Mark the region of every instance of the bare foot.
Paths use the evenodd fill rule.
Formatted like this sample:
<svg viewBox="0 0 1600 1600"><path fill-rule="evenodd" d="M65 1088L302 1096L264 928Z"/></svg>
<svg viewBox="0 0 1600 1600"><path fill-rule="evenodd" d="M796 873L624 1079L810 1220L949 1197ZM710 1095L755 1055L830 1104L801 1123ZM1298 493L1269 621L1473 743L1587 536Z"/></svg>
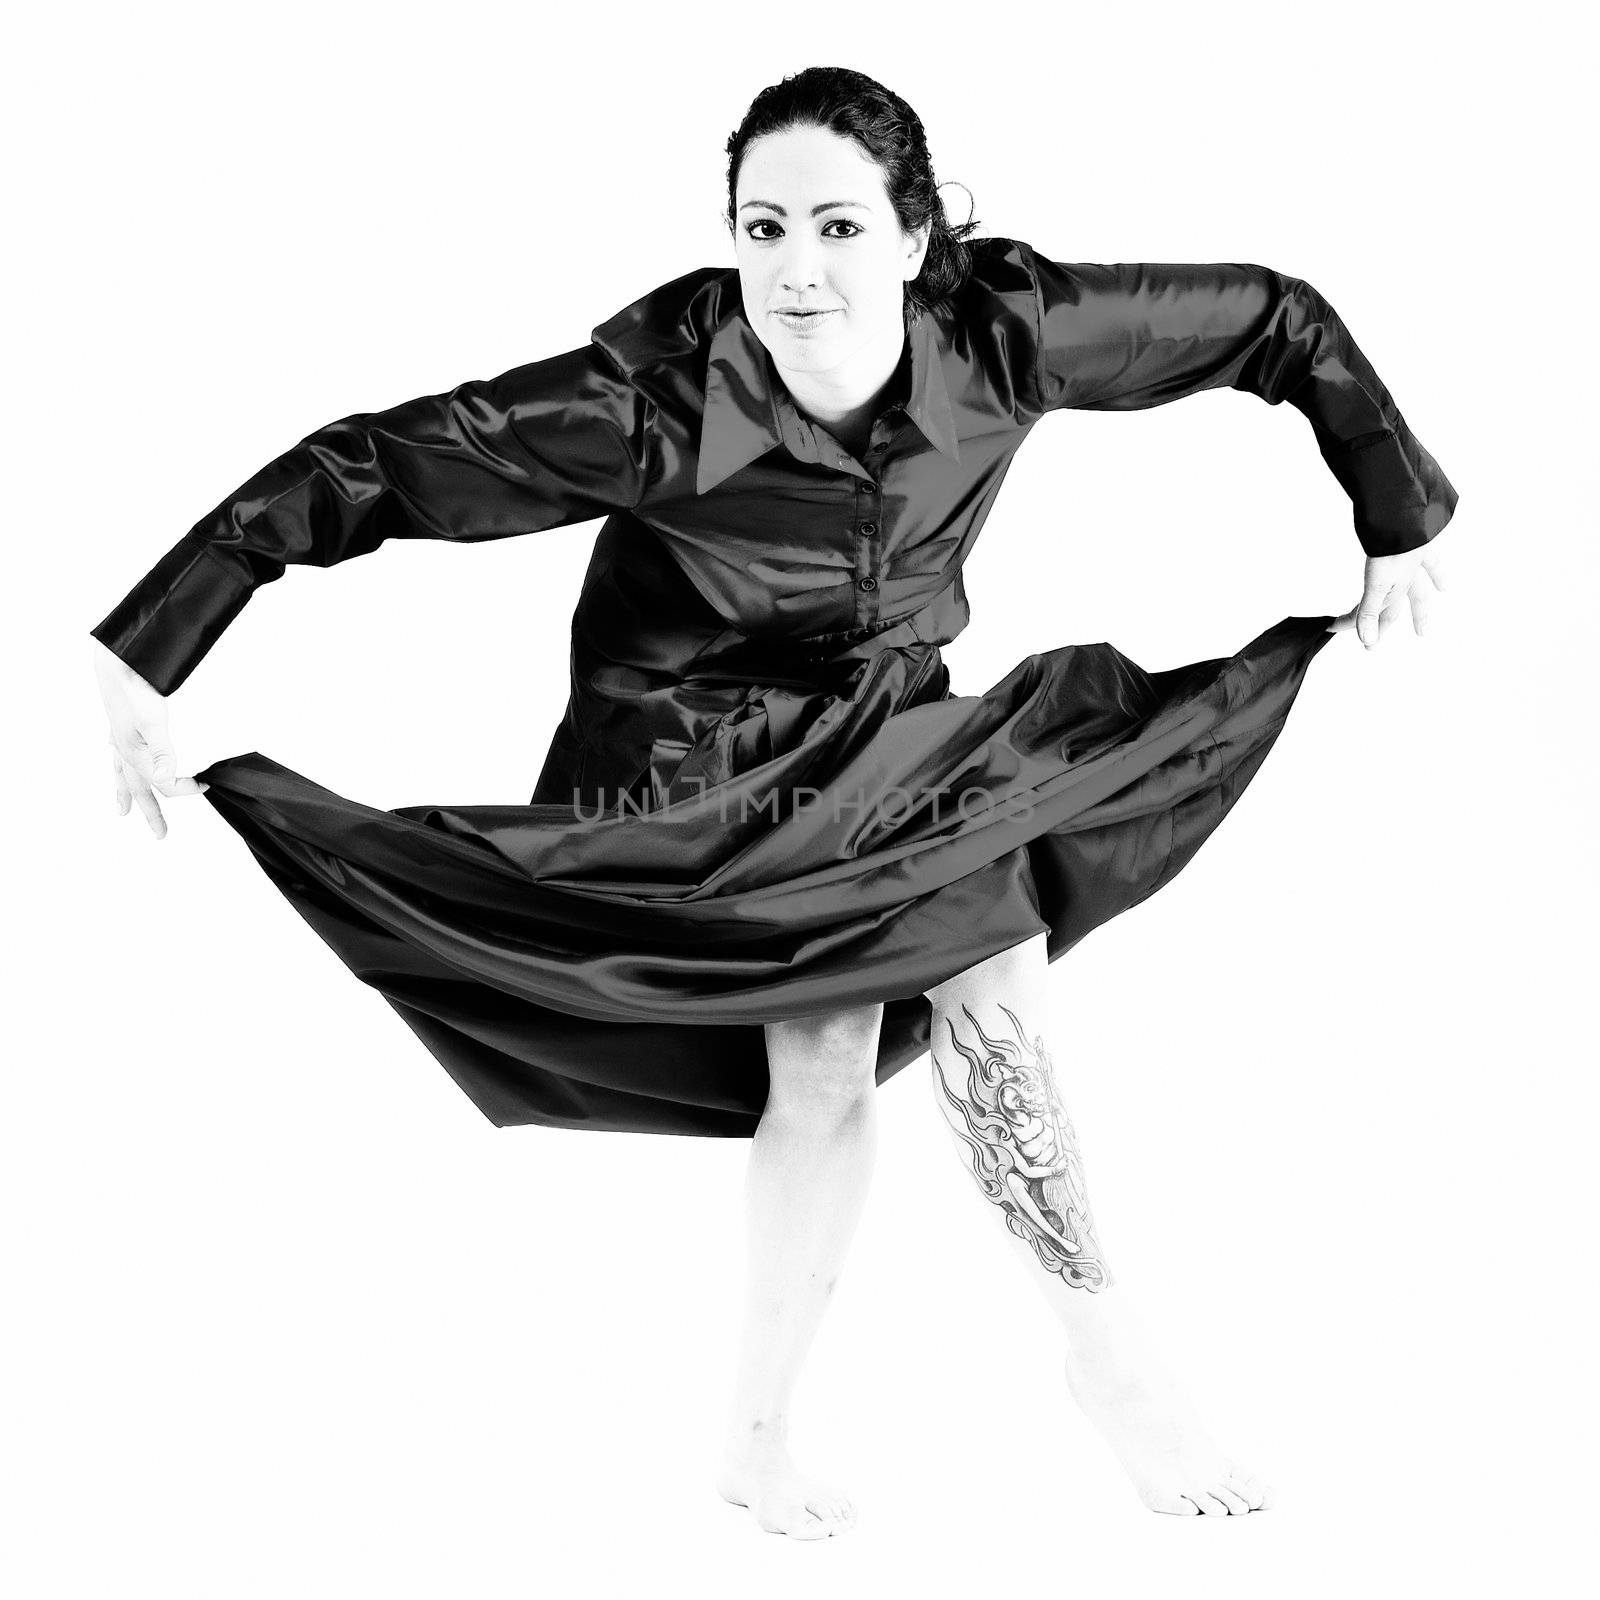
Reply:
<svg viewBox="0 0 1600 1600"><path fill-rule="evenodd" d="M843 1492L800 1472L782 1445L727 1453L715 1480L718 1493L733 1504L749 1507L762 1529L803 1539L825 1538L848 1531L855 1523L855 1506Z"/></svg>
<svg viewBox="0 0 1600 1600"><path fill-rule="evenodd" d="M1179 1515L1238 1514L1269 1508L1275 1498L1270 1486L1225 1455L1212 1441L1183 1391L1136 1334L1120 1330L1114 1341L1085 1340L1069 1351L1066 1362L1067 1385L1076 1402L1109 1443L1131 1479L1143 1504L1152 1510Z"/></svg>

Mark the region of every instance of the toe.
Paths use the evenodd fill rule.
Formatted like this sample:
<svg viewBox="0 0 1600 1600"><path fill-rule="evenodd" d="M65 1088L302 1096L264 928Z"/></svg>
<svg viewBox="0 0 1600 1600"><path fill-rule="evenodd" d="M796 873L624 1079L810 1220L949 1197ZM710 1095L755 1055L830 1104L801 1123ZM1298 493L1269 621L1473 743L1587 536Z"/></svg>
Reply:
<svg viewBox="0 0 1600 1600"><path fill-rule="evenodd" d="M790 1536L802 1539L816 1539L828 1537L832 1530L831 1522L827 1519L818 1517L808 1512L797 1517L784 1529Z"/></svg>
<svg viewBox="0 0 1600 1600"><path fill-rule="evenodd" d="M1262 1508L1263 1500L1263 1490L1259 1481L1251 1474L1240 1471L1234 1471L1229 1474L1225 1481L1225 1487L1244 1501L1247 1507L1252 1510Z"/></svg>
<svg viewBox="0 0 1600 1600"><path fill-rule="evenodd" d="M1254 1473L1243 1474L1236 1487L1250 1499L1253 1509L1269 1509L1276 1501L1276 1491L1271 1483Z"/></svg>
<svg viewBox="0 0 1600 1600"><path fill-rule="evenodd" d="M1199 1508L1192 1498L1176 1493L1159 1495L1145 1500L1150 1509L1166 1514L1182 1516L1194 1516L1199 1514Z"/></svg>
<svg viewBox="0 0 1600 1600"><path fill-rule="evenodd" d="M1201 1514L1215 1516L1229 1514L1227 1505L1207 1491L1194 1491L1188 1498L1192 1499Z"/></svg>
<svg viewBox="0 0 1600 1600"><path fill-rule="evenodd" d="M1211 1488L1209 1492L1213 1498L1220 1500L1228 1509L1230 1514L1239 1515L1247 1514L1251 1508L1247 1500L1225 1483L1219 1483Z"/></svg>
<svg viewBox="0 0 1600 1600"><path fill-rule="evenodd" d="M849 1496L841 1490L827 1489L808 1499L807 1504L819 1514L831 1517L846 1525L854 1520L855 1508Z"/></svg>

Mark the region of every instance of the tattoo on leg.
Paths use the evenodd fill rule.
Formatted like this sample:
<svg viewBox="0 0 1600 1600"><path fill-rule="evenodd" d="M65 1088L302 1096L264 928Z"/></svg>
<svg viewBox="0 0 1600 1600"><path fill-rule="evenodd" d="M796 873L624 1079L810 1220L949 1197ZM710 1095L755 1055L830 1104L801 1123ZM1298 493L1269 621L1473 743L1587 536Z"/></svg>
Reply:
<svg viewBox="0 0 1600 1600"><path fill-rule="evenodd" d="M977 1039L965 1043L953 1019L947 1018L952 1046L969 1065L964 1095L954 1095L937 1060L933 1066L946 1120L966 1148L973 1174L988 1199L1004 1209L1008 1230L1031 1245L1042 1264L1071 1284L1094 1291L1115 1285L1095 1234L1075 1132L1055 1087L1050 1059L1040 1035L1029 1046L1023 1025L1009 1008L1000 1006L1015 1028L1016 1040L991 1038L964 1005L962 1009Z"/></svg>

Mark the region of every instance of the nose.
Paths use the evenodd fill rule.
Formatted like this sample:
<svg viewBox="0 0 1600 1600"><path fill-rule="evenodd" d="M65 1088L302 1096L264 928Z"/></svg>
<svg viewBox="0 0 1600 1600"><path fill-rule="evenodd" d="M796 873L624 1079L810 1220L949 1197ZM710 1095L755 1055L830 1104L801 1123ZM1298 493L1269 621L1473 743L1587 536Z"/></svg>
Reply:
<svg viewBox="0 0 1600 1600"><path fill-rule="evenodd" d="M817 286L822 281L822 253L818 242L801 238L792 240L782 262L780 280L785 291L791 293L802 293Z"/></svg>

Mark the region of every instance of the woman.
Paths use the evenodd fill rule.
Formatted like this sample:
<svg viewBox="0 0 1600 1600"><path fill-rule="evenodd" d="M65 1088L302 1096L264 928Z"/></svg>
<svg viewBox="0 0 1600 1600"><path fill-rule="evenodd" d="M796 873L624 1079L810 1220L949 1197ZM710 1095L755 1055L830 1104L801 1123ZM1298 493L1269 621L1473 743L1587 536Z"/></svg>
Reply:
<svg viewBox="0 0 1600 1600"><path fill-rule="evenodd" d="M1051 1056L1046 967L1093 927L1154 892L1193 856L1266 756L1309 663L1333 632L1354 625L1369 648L1408 600L1420 629L1435 538L1457 498L1326 301L1306 283L1251 264L1070 266L945 221L919 120L902 100L859 72L815 67L762 92L729 142L728 197L737 264L675 278L596 327L588 346L316 431L215 508L95 629L123 813L134 800L161 837L159 796L204 792L299 912L392 1005L492 1122L752 1138L744 1338L718 1489L769 1529L809 1539L845 1530L855 1517L846 1495L799 1472L786 1447L788 1399L860 1216L876 1145L876 1086L924 1052L959 1150L1067 1331L1066 1380L1152 1509L1190 1515L1261 1509L1268 1489L1213 1445L1139 1333L1101 1250ZM1139 409L1224 384L1300 410L1353 505L1366 565L1362 605L1346 617L1286 618L1233 656L1151 675L1104 643L1031 656L983 696L952 695L940 651L968 620L960 571L1012 457L1034 422L1058 408ZM530 804L372 810L251 752L177 778L164 704L256 589L294 564L329 566L396 538L488 539L553 528L605 516L573 622L571 697Z"/></svg>

